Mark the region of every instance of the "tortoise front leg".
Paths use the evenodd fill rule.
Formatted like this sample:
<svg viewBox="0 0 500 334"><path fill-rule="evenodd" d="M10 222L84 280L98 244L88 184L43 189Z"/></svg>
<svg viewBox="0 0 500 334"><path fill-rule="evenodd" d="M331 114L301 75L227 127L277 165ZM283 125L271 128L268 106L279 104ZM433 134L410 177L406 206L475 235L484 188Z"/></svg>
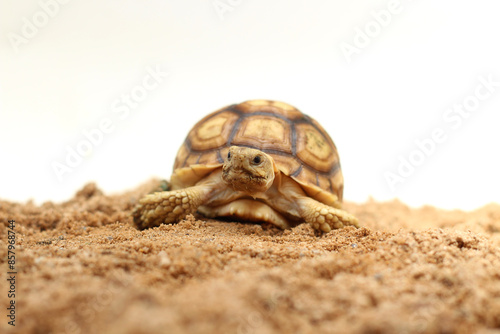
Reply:
<svg viewBox="0 0 500 334"><path fill-rule="evenodd" d="M296 199L296 203L298 204L298 210L301 217L307 222L312 225L313 228L324 232L328 232L332 229L342 228L346 225L351 225L357 227L359 227L357 218L347 212L327 205L308 197L301 197Z"/></svg>
<svg viewBox="0 0 500 334"><path fill-rule="evenodd" d="M187 215L196 211L198 207L208 201L212 188L208 185L200 185L183 189L159 192L147 195L140 200L138 205L134 209L132 215L136 226L141 229L158 226L163 223L167 224L176 222L183 218Z"/></svg>
<svg viewBox="0 0 500 334"><path fill-rule="evenodd" d="M346 225L350 225L359 227L357 218L347 212L322 203L306 195L297 183L290 178L282 175L282 182L280 188L274 187L270 189L267 200L273 208L280 212L285 213L285 212L310 224L314 229L328 232L332 229L342 228Z"/></svg>

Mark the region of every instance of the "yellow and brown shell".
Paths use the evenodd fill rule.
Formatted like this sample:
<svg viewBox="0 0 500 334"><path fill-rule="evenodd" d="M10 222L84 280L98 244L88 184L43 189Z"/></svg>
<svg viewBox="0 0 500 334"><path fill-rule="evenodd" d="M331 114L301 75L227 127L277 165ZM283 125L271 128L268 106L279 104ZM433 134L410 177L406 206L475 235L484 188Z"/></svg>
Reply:
<svg viewBox="0 0 500 334"><path fill-rule="evenodd" d="M171 181L173 190L192 186L213 170L222 166L230 146L239 146L255 148L271 155L280 171L298 182L308 195L328 205L339 207L343 192L343 180L338 153L335 144L319 123L292 106L282 102L267 100L252 100L228 106L206 116L192 128L177 154Z"/></svg>

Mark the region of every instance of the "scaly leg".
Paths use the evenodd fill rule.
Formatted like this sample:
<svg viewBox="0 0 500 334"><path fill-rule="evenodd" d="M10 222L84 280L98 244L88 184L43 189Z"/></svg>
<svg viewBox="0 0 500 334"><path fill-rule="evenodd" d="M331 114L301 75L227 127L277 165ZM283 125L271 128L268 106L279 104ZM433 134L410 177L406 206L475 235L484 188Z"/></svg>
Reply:
<svg viewBox="0 0 500 334"><path fill-rule="evenodd" d="M135 225L140 229L158 226L163 223L167 224L178 221L187 215L196 211L199 206L208 201L210 193L212 192L213 187L206 185L200 185L183 189L159 192L147 195L140 200L132 213Z"/></svg>
<svg viewBox="0 0 500 334"><path fill-rule="evenodd" d="M357 218L347 212L324 204L309 197L301 197L297 198L298 210L301 217L307 222L312 225L313 228L324 232L328 232L332 229L342 228L346 225L350 225L359 227Z"/></svg>

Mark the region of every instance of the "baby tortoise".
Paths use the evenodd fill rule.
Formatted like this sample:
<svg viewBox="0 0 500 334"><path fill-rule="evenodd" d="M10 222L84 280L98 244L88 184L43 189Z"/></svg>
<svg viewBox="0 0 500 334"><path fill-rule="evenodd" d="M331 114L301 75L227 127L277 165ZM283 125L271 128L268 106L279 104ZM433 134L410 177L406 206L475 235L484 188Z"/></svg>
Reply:
<svg viewBox="0 0 500 334"><path fill-rule="evenodd" d="M187 215L196 211L208 217L230 217L240 220L256 222L268 222L285 229L304 221L314 228L325 232L348 225L358 226L357 219L341 209L343 190L343 177L336 147L330 137L318 123L292 106L282 102L266 100L252 100L223 108L205 117L192 128L177 154L171 179L171 190L149 194L140 200L133 213L134 223L141 229L179 221Z"/></svg>

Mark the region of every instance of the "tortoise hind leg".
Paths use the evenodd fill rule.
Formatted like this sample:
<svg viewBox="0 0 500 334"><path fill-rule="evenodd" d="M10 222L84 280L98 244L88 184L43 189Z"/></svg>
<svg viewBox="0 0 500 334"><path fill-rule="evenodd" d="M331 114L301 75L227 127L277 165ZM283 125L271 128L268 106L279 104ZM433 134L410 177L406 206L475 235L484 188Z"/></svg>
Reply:
<svg viewBox="0 0 500 334"><path fill-rule="evenodd" d="M297 199L297 201L299 214L305 221L312 225L313 228L324 232L328 232L332 229L342 228L346 225L351 225L357 227L359 227L357 218L347 212L327 205L308 197L301 197Z"/></svg>

